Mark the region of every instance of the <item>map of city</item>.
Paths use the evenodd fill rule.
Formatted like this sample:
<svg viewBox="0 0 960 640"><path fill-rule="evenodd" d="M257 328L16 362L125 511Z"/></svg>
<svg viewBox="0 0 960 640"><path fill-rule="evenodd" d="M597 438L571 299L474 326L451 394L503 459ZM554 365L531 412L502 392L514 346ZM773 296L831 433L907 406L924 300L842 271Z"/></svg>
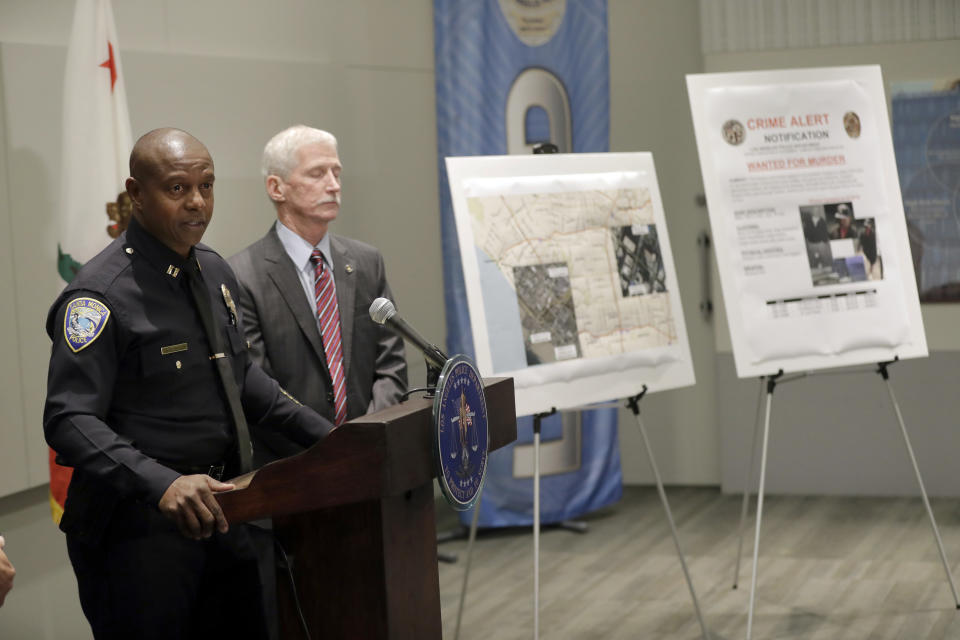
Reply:
<svg viewBox="0 0 960 640"><path fill-rule="evenodd" d="M602 357L676 344L678 337L668 292L675 285L666 279L649 190L642 188L625 188L467 197L474 239L481 262L495 265L496 269L480 268L484 304L496 304L497 296L487 294L496 286L490 274L505 278L517 296L527 366L570 359ZM488 315L498 315L498 309L488 310ZM503 308L503 314L517 313Z"/></svg>

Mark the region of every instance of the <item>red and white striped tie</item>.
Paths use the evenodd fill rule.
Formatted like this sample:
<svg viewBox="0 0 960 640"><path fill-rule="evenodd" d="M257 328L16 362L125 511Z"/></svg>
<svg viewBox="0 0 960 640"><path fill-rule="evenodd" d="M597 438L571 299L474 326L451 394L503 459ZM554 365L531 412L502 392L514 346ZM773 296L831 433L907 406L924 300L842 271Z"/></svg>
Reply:
<svg viewBox="0 0 960 640"><path fill-rule="evenodd" d="M316 249L312 252L310 259L315 268L315 290L316 308L328 367L332 380L334 391L335 425L338 426L343 423L346 417L346 395L341 338L340 318L333 279L325 266L322 253Z"/></svg>

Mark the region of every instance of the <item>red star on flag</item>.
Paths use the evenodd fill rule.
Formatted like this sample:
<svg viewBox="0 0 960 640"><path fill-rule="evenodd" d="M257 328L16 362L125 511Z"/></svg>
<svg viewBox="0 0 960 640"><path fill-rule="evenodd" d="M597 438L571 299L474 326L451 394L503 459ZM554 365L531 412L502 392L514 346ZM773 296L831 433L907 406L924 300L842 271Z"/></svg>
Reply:
<svg viewBox="0 0 960 640"><path fill-rule="evenodd" d="M110 69L111 89L112 93L117 77L117 74L113 49L112 45L108 40L108 49L109 55L108 59L99 65L99 67Z"/></svg>

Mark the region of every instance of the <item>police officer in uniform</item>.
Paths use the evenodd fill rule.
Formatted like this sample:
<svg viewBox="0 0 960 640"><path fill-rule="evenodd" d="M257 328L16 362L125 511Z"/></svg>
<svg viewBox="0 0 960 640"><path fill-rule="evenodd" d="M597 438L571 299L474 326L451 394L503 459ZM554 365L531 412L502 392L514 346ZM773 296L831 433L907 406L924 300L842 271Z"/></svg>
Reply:
<svg viewBox="0 0 960 640"><path fill-rule="evenodd" d="M273 427L307 447L330 432L332 424L291 397L249 359L233 294L240 289L226 261L200 241L213 213L214 164L205 146L184 131L160 128L139 138L132 152L127 190L135 207L128 230L84 266L51 307L46 328L53 341L44 418L45 437L64 463L75 468L61 524L78 582L81 604L97 638L258 638L267 636L256 557L246 524L229 527L213 494L235 487L220 480L238 475L249 462L249 439L245 419Z"/></svg>

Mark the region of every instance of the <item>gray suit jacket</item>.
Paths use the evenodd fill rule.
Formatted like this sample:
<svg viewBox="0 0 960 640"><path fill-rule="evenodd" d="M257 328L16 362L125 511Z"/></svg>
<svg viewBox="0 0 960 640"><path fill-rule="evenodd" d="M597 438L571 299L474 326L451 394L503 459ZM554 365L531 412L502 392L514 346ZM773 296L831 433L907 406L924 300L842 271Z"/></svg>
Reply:
<svg viewBox="0 0 960 640"><path fill-rule="evenodd" d="M296 269L272 225L265 236L228 260L240 283L238 302L242 308L244 328L252 357L293 396L333 422L334 403L331 379L315 314L306 297ZM383 258L377 249L363 242L331 234L330 240L337 298L341 322L341 335L347 392L347 420L396 404L408 385L403 340L370 319L368 310L375 297L393 298L386 278ZM301 451L301 447L273 432L250 425L255 451L255 463L261 464Z"/></svg>

